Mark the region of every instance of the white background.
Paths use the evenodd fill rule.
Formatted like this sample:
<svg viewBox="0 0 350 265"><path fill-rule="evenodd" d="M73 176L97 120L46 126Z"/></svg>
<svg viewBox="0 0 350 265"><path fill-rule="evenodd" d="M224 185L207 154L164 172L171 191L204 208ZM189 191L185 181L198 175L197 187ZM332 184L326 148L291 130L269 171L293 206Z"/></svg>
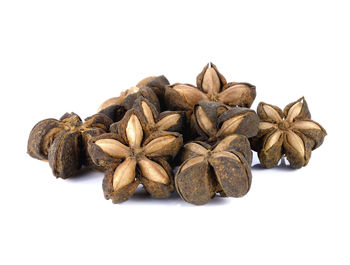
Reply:
<svg viewBox="0 0 350 265"><path fill-rule="evenodd" d="M12 1L0 1L0 18L1 170L0 196L1 210L0 225L0 264L266 264L349 264L350 219L349 215L350 195L350 178L348 162L349 140L349 70L350 53L349 27L350 23L348 1L90 1ZM184 203L176 194L168 200L155 200L147 197L141 189L131 200L117 206L104 199L101 186L103 173L84 174L72 180L55 179L46 163L32 159L26 153L27 138L32 127L36 122L49 117L59 118L66 111L73 111L84 117L93 114L101 102L136 84L141 79L150 75L165 74L171 82L195 83L195 77L209 60L214 62L229 81L246 81L257 85L257 96L253 109L261 100L282 107L304 95L309 105L313 119L323 125L328 133L323 145L313 152L309 165L299 171L283 167L267 170L253 167L253 181L251 191L243 199L217 198L205 206L197 207Z"/></svg>

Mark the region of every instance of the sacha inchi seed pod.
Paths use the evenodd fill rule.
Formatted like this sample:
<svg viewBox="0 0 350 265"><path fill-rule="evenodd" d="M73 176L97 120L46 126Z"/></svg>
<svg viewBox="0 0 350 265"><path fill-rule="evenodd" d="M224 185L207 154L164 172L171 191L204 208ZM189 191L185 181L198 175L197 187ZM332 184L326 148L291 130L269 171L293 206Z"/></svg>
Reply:
<svg viewBox="0 0 350 265"><path fill-rule="evenodd" d="M106 199L112 199L112 203L119 203L128 200L133 194L140 182L149 194L155 198L164 198L169 197L174 188L172 170L168 161L175 157L182 144L182 138L181 134L174 132L157 131L146 138L144 129L137 113L133 109L128 111L124 117L118 124L116 131L96 137L90 140L89 145L89 153L95 163L99 166L104 167L106 171L103 183L103 188Z"/></svg>
<svg viewBox="0 0 350 265"><path fill-rule="evenodd" d="M223 197L240 197L244 195L249 191L252 177L250 167L252 156L248 139L244 136L235 134L226 137L219 142L213 147L204 142L196 141L185 144L182 153L182 160L184 161L177 171L175 178L175 182L176 188L180 196L187 202L197 205L201 205L207 203L217 194Z"/></svg>
<svg viewBox="0 0 350 265"><path fill-rule="evenodd" d="M248 83L231 82L227 83L225 77L220 73L215 65L209 62L204 68L201 73L197 76L197 87L189 84L184 84L176 83L170 86L167 86L165 90L165 104L169 110L184 110L190 114L194 106L200 101L204 100L218 102L230 106L250 107L252 104L256 96L256 87Z"/></svg>
<svg viewBox="0 0 350 265"><path fill-rule="evenodd" d="M286 156L292 168L300 168L307 165L311 155L311 151L319 147L323 142L326 132L322 126L311 119L311 115L307 105L306 101L303 97L289 104L285 107L284 111L277 107L263 102L259 103L257 111L260 118L259 129L258 135L251 140L253 150L258 152L259 159L262 165L267 168L271 168L276 166L283 155Z"/></svg>
<svg viewBox="0 0 350 265"><path fill-rule="evenodd" d="M60 120L52 119L48 119L41 121L35 125L30 134L28 141L27 152L32 157L41 160L48 160L54 175L61 178L67 178L75 175L82 165L97 169L87 152L87 142L91 137L100 135L106 132L112 122L108 117L102 114L97 114L88 118L83 122L77 114L73 113L67 113L60 118Z"/></svg>

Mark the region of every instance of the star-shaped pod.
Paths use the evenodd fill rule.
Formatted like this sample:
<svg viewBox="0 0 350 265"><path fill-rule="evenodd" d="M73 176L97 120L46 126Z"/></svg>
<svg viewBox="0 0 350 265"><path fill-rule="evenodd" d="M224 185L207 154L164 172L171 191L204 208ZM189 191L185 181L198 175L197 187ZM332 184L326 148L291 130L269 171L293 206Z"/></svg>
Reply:
<svg viewBox="0 0 350 265"><path fill-rule="evenodd" d="M203 142L197 141L188 143L184 145L184 149L182 155L182 159L185 160L179 168L175 177L175 186L180 196L187 202L197 205L201 205L208 202L218 193L224 197L240 197L246 194L250 189L252 177L250 167L252 156L248 139L242 135L230 135L220 141L217 145L213 147Z"/></svg>
<svg viewBox="0 0 350 265"><path fill-rule="evenodd" d="M60 120L52 119L48 119L41 121L35 125L30 134L28 141L27 152L31 157L41 160L48 160L54 175L61 178L67 178L75 175L82 165L84 165L95 168L95 166L87 152L87 142L92 137L100 135L106 132L113 121L103 114L97 114L88 118L83 122L77 114L73 113L67 113L60 118Z"/></svg>
<svg viewBox="0 0 350 265"><path fill-rule="evenodd" d="M198 139L212 143L229 135L236 134L240 134L249 138L257 134L259 121L258 115L251 109L239 107L228 108L223 104L215 102L204 101L200 101L199 104L195 105L192 117L192 123L200 138Z"/></svg>
<svg viewBox="0 0 350 265"><path fill-rule="evenodd" d="M300 168L307 165L311 155L311 151L319 147L323 142L326 132L322 126L311 119L311 115L304 97L287 105L283 111L279 108L275 106L261 102L258 106L257 112L260 118L259 129L258 135L251 140L253 150L257 151L261 164L268 169L276 166L283 155L286 156L292 168Z"/></svg>
<svg viewBox="0 0 350 265"><path fill-rule="evenodd" d="M218 70L214 64L211 63L206 65L202 71L197 77L197 87L187 84L182 84L178 83L166 87L165 94L165 103L168 109L177 110L184 110L191 113L193 107L201 100L213 101L222 103L228 106L250 107L255 99L256 93L255 86L248 83L243 83L233 82L227 83L225 78Z"/></svg>
<svg viewBox="0 0 350 265"><path fill-rule="evenodd" d="M145 136L147 137L151 134L156 132L167 131L177 132L181 133L183 126L184 116L183 112L179 111L167 111L159 113L154 105L146 99L140 96L135 102L133 106L134 111L142 125L143 130L144 128ZM111 132L116 132L117 134L120 126L122 131L123 129L119 122L112 124L110 128Z"/></svg>
<svg viewBox="0 0 350 265"><path fill-rule="evenodd" d="M174 132L165 132L159 131L146 137L140 120L133 109L128 111L123 119L119 122L118 133L110 133L99 136L90 140L89 145L89 152L93 160L97 165L102 166L106 169L105 177L103 181L103 188L106 199L112 199L113 203L119 203L128 200L133 194L140 182L149 194L155 198L168 198L174 189L172 170L168 161L175 157L182 145L182 138L181 134Z"/></svg>

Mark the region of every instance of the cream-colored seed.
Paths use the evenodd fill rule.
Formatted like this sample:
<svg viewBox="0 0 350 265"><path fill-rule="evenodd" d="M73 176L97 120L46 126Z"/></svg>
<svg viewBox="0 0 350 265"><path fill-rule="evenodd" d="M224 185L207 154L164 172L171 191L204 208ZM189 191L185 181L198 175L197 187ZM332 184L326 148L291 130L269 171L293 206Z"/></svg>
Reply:
<svg viewBox="0 0 350 265"><path fill-rule="evenodd" d="M218 97L219 101L227 104L233 102L237 102L242 96L243 95L250 92L250 88L246 85L242 84L238 84L236 85L230 86L220 93Z"/></svg>
<svg viewBox="0 0 350 265"><path fill-rule="evenodd" d="M270 136L269 137L266 142L265 149L267 151L272 147L279 141L281 136L282 136L282 132L278 130L277 130Z"/></svg>
<svg viewBox="0 0 350 265"><path fill-rule="evenodd" d="M276 128L276 125L272 123L268 122L260 122L259 125L259 130L267 130L272 128Z"/></svg>
<svg viewBox="0 0 350 265"><path fill-rule="evenodd" d="M199 155L205 155L208 151L208 150L199 144L195 143L188 143L184 145L184 149L195 153Z"/></svg>
<svg viewBox="0 0 350 265"><path fill-rule="evenodd" d="M170 145L176 141L176 137L171 135L166 136L160 137L159 137L151 141L144 147L144 151L146 155L150 155L161 151L165 148L166 148Z"/></svg>
<svg viewBox="0 0 350 265"><path fill-rule="evenodd" d="M227 135L234 134L238 128L244 118L245 118L246 114L242 114L225 121L222 125L218 133L218 136L223 136Z"/></svg>
<svg viewBox="0 0 350 265"><path fill-rule="evenodd" d="M288 114L286 120L289 122L293 122L294 119L300 114L302 107L302 102L298 102L296 103L289 109Z"/></svg>
<svg viewBox="0 0 350 265"><path fill-rule="evenodd" d="M196 117L199 124L199 127L208 135L213 135L216 133L216 129L213 123L206 114L200 106L199 106L196 111Z"/></svg>
<svg viewBox="0 0 350 265"><path fill-rule="evenodd" d="M178 120L180 119L181 115L177 113L173 114L171 114L164 117L160 120L157 123L158 128L159 130L163 130L165 131L176 124L177 124Z"/></svg>
<svg viewBox="0 0 350 265"><path fill-rule="evenodd" d="M133 114L132 114L129 119L126 129L126 133L130 148L131 147L140 147L143 137L143 130L140 122L138 118Z"/></svg>
<svg viewBox="0 0 350 265"><path fill-rule="evenodd" d="M155 123L155 122L152 110L148 104L144 101L142 101L141 106L143 110L143 112L145 116L147 121L150 125L154 125Z"/></svg>
<svg viewBox="0 0 350 265"><path fill-rule="evenodd" d="M202 87L203 91L204 91L209 94L215 94L219 92L220 90L220 80L218 75L214 68L208 68L205 73L203 78Z"/></svg>
<svg viewBox="0 0 350 265"><path fill-rule="evenodd" d="M321 129L319 125L312 121L297 121L292 124L293 128L298 129L311 130L309 129L321 130Z"/></svg>
<svg viewBox="0 0 350 265"><path fill-rule="evenodd" d="M146 158L144 158L139 161L138 160L138 165L140 168L143 176L148 179L155 182L163 184L168 184L170 181L170 179L164 168L157 163Z"/></svg>
<svg viewBox="0 0 350 265"><path fill-rule="evenodd" d="M264 103L263 108L268 117L269 118L275 121L276 122L281 122L282 120L281 116L279 114L275 109L270 106L266 104L265 105Z"/></svg>
<svg viewBox="0 0 350 265"><path fill-rule="evenodd" d="M294 132L288 131L287 134L287 140L290 145L304 158L305 152L304 144L301 138L296 134Z"/></svg>
<svg viewBox="0 0 350 265"><path fill-rule="evenodd" d="M196 88L186 85L177 85L173 87L174 90L179 93L181 97L183 97L188 104L192 106L193 106L202 100L208 100L208 98L206 95Z"/></svg>
<svg viewBox="0 0 350 265"><path fill-rule="evenodd" d="M118 141L113 139L100 139L95 142L95 144L101 148L104 152L111 156L115 158L124 158L128 156L130 151L130 149L126 146Z"/></svg>
<svg viewBox="0 0 350 265"><path fill-rule="evenodd" d="M113 175L113 186L114 190L118 190L133 182L135 178L136 161L133 157L128 157L117 167Z"/></svg>

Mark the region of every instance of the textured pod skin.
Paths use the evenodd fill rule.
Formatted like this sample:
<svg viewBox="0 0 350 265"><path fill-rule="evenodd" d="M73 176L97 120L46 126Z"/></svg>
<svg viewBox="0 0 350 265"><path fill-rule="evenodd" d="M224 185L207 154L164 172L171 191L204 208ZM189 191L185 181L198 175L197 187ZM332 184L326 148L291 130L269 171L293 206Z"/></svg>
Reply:
<svg viewBox="0 0 350 265"><path fill-rule="evenodd" d="M111 105L105 108L98 112L105 115L115 122L121 120L127 110L126 109L124 106L117 104L113 104L115 105Z"/></svg>
<svg viewBox="0 0 350 265"><path fill-rule="evenodd" d="M249 139L243 135L235 134L233 135L227 136L227 137L215 144L212 148L215 150L226 150L235 151L235 155L237 153L241 154L248 163L250 166L252 162L252 154Z"/></svg>
<svg viewBox="0 0 350 265"><path fill-rule="evenodd" d="M203 205L207 203L215 196L216 184L211 174L209 165L208 165L207 161L204 161L182 171L182 166L180 166L178 173L175 178L176 188L178 193L183 200L189 203L196 205Z"/></svg>
<svg viewBox="0 0 350 265"><path fill-rule="evenodd" d="M95 128L87 130L81 132L81 138L82 144L80 152L81 160L82 160L84 165L92 169L99 170L97 171L102 171L105 169L104 168L95 164L89 154L88 149L88 144L89 140L105 133L105 130L104 130L100 128Z"/></svg>
<svg viewBox="0 0 350 265"><path fill-rule="evenodd" d="M41 121L34 126L30 133L27 146L27 153L32 157L41 160L48 160L48 150L54 140L64 129L61 125L58 120L54 119L47 119L42 121ZM54 132L49 136L49 139L45 138L50 132Z"/></svg>
<svg viewBox="0 0 350 265"><path fill-rule="evenodd" d="M262 102L259 103L257 110L260 120L258 133L251 141L252 149L258 152L260 162L264 167L269 168L277 166L282 156L286 156L291 168L300 168L307 165L311 155L311 151L319 147L323 142L324 138L327 134L324 128L319 124L311 119L311 115L306 101L303 97L285 106L283 111L276 106Z"/></svg>
<svg viewBox="0 0 350 265"><path fill-rule="evenodd" d="M226 157L210 158L210 164L214 170L217 180L219 184L217 188L217 192L221 193L221 196L228 197L241 197L248 193L251 185L252 176L251 174L250 165L239 152L231 151L233 153L238 157L239 157L239 161Z"/></svg>
<svg viewBox="0 0 350 265"><path fill-rule="evenodd" d="M206 143L198 141L187 143L182 150L182 163L175 176L175 186L180 196L187 202L197 205L202 205L207 203L218 193L223 197L240 197L245 195L250 189L252 177L250 167L252 156L248 139L242 135L230 135L225 138L212 147Z"/></svg>
<svg viewBox="0 0 350 265"><path fill-rule="evenodd" d="M78 172L82 165L88 166L93 169L101 169L94 164L88 154L87 147L87 143L91 137L94 137L103 134L109 127L113 121L103 114L96 114L88 118L83 122L77 114L73 113L67 113L62 116L60 120L50 119L44 120L38 123L33 129L30 134L28 142L28 154L33 157L44 160L48 160L54 176L61 178L66 178L74 176Z"/></svg>
<svg viewBox="0 0 350 265"><path fill-rule="evenodd" d="M223 123L231 118L231 117L236 116L241 114L245 114L246 116L245 117L234 132L234 133L243 135L249 138L253 137L254 136L258 133L259 118L257 114L253 110L246 108L234 107L227 111L222 114L218 119L218 127L221 127Z"/></svg>
<svg viewBox="0 0 350 265"><path fill-rule="evenodd" d="M52 169L53 175L58 178L62 178L64 179L73 176L77 173L80 168L82 164L79 153L81 148L81 141L80 136L78 132L68 133L64 131L55 139L50 149L48 154L49 164Z"/></svg>
<svg viewBox="0 0 350 265"><path fill-rule="evenodd" d="M165 107L165 98L164 100L165 92L165 87L169 85L171 85L170 84L167 78L163 75L155 77L148 79L147 81L149 82L145 82L144 86L150 87L157 96L160 104L160 110L163 110Z"/></svg>

